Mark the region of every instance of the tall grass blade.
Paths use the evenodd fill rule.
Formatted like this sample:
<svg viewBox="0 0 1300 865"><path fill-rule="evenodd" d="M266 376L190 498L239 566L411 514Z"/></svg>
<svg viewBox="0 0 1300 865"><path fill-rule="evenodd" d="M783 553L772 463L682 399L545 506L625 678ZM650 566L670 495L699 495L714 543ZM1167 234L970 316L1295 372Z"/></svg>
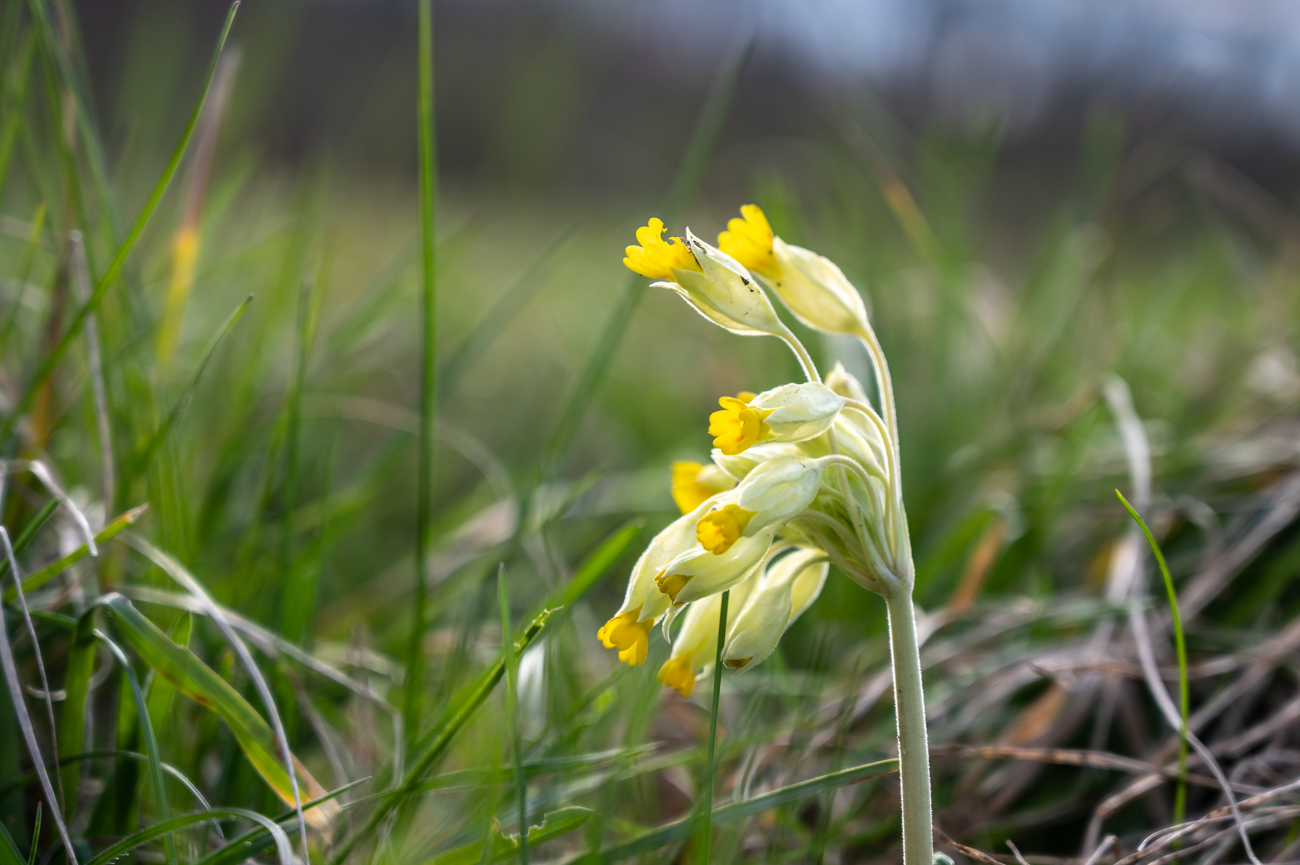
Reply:
<svg viewBox="0 0 1300 865"><path fill-rule="evenodd" d="M1163 553L1144 520L1118 489L1116 496L1144 534L1159 567L1170 606L1179 674L1180 715L1181 721L1179 752L1179 775L1176 789L1173 824L1182 824L1185 813L1188 742L1188 728L1190 705L1189 676L1184 632L1177 601L1177 594Z"/></svg>
<svg viewBox="0 0 1300 865"><path fill-rule="evenodd" d="M166 440L190 402L200 380L217 348L242 317L254 297L250 294L231 314L211 338L196 369L164 421L137 454L133 457L123 486L128 489L132 481L148 470L156 453Z"/></svg>
<svg viewBox="0 0 1300 865"><path fill-rule="evenodd" d="M58 804L58 799L45 767L45 763L35 736L35 731L27 709L11 647L4 615L0 612L0 661L17 721L30 756L37 772L46 801L50 805L69 862L76 865L77 860L70 837ZM15 572L14 579L19 579Z"/></svg>
<svg viewBox="0 0 1300 865"><path fill-rule="evenodd" d="M0 865L29 865L28 861L23 858L19 849L1 820L0 823ZM36 849L36 843L32 844L32 851Z"/></svg>
<svg viewBox="0 0 1300 865"><path fill-rule="evenodd" d="M111 512L115 499L115 477L114 452L98 325L95 314L90 314L83 327L102 466L101 496L107 512ZM78 303L87 304L90 299L90 277L87 263L85 246L80 231L72 231L69 235L70 254L72 259L73 283L77 290Z"/></svg>
<svg viewBox="0 0 1300 865"><path fill-rule="evenodd" d="M509 599L504 564L498 566L498 594L501 622L503 664L506 675L505 704L506 722L514 762L519 832L519 854L521 862L525 865L529 862L527 806L527 784L520 740L517 695L518 658L512 650Z"/></svg>
<svg viewBox="0 0 1300 865"><path fill-rule="evenodd" d="M231 840L228 844L205 857L196 865L233 865L259 854L277 842L264 823ZM333 790L319 798L303 803L303 811L310 811L338 797L361 784L368 782L370 778L363 778ZM297 819L294 810L290 810L274 817L273 824L281 826Z"/></svg>
<svg viewBox="0 0 1300 865"><path fill-rule="evenodd" d="M295 859L286 833L275 821L258 813L241 808L219 807L209 812L184 815L159 823L131 835L109 847L89 861L86 865L110 865L117 859L146 843L160 837L169 837L173 833L213 818L221 817L246 819L259 824L274 837L281 865L294 865Z"/></svg>
<svg viewBox="0 0 1300 865"><path fill-rule="evenodd" d="M0 445L7 443L13 434L17 421L29 409L38 390L53 371L120 273L129 255L151 218L177 170L192 137L213 80L219 58L239 6L239 0L235 0L230 7L199 97L178 143L168 163L127 236L118 247L106 271L100 278L88 302L81 306L61 338L44 357L8 416L0 427ZM32 9L44 13L43 4L38 0L32 0Z"/></svg>
<svg viewBox="0 0 1300 865"><path fill-rule="evenodd" d="M711 862L712 821L714 788L716 772L715 756L717 732L717 724L720 705L720 692L723 673L722 655L726 639L729 598L730 591L724 591L722 595L720 607L714 670L714 675L707 755L706 770L702 803L703 811L700 817L700 826L698 847L701 852L700 862Z"/></svg>
<svg viewBox="0 0 1300 865"><path fill-rule="evenodd" d="M742 38L722 61L701 111L677 174L661 206L662 217L669 226L678 222L694 195L710 158L741 77L753 49L753 37ZM645 279L632 273L622 293L562 410L541 461L541 477L550 477L577 431L587 407L607 372L611 360L625 333L645 289Z"/></svg>
<svg viewBox="0 0 1300 865"><path fill-rule="evenodd" d="M421 319L420 412L416 518L415 587L412 628L406 657L405 732L410 743L419 736L423 676L421 645L426 623L428 559L432 546L433 481L437 387L436 364L436 172L433 61L432 0L420 0L418 18L418 59L419 223L422 268Z"/></svg>
<svg viewBox="0 0 1300 865"><path fill-rule="evenodd" d="M32 222L32 231L19 268L18 289L10 312L0 333L0 353L6 347L16 321L20 312L36 251L38 248L47 210L43 201L38 207Z"/></svg>
<svg viewBox="0 0 1300 865"><path fill-rule="evenodd" d="M86 724L87 702L96 653L95 624L95 609L91 608L82 614L78 620L72 638L64 687L65 695L58 732L59 752L64 755L74 755L83 751L86 744ZM65 793L65 808L69 821L75 817L78 799L78 784L82 767L77 763L56 759L56 763L62 764L62 787Z"/></svg>
<svg viewBox="0 0 1300 865"><path fill-rule="evenodd" d="M189 650L176 645L155 625L119 594L111 593L100 601L112 614L124 638L148 665L171 682L179 692L215 712L225 721L251 764L281 799L297 808L301 803L295 799L295 786L281 761L279 743L283 742L262 717L231 685ZM339 812L337 803L313 811L312 826L327 834ZM296 760L291 756L296 775L302 778L310 794L321 795L325 792Z"/></svg>
<svg viewBox="0 0 1300 865"><path fill-rule="evenodd" d="M399 783L386 793L364 824L341 841L331 855L329 863L335 865L344 861L357 846L370 838L404 799L418 791L426 776L437 763L455 737L491 693L504 674L504 657L487 670L454 701L427 735L421 738L413 751L420 754ZM513 650L520 655L533 642L552 619L556 621L602 579L621 558L642 529L638 522L620 528L603 542L584 562L566 587L553 595L514 643Z"/></svg>
<svg viewBox="0 0 1300 865"><path fill-rule="evenodd" d="M108 648L117 661L129 685L136 707L137 718L144 743L157 810L160 823L165 823L170 819L169 806L163 775L162 763L155 733L147 708L146 700L130 662L122 648L101 631L95 631L94 636ZM168 865L176 865L176 856L174 840L169 833L163 836Z"/></svg>
<svg viewBox="0 0 1300 865"><path fill-rule="evenodd" d="M897 768L881 769L897 762L892 758L842 770L774 790L765 794L718 808L712 814L712 824L719 826L749 818L772 808L844 786L895 772ZM622 861L688 838L698 827L697 817L691 816L594 853L589 853L575 860L576 865L601 865Z"/></svg>
<svg viewBox="0 0 1300 865"><path fill-rule="evenodd" d="M22 591L31 592L63 573L92 552L90 545L83 545L71 553L30 573L22 582ZM147 503L129 510L118 517L94 537L95 542L101 544L114 538L137 521L149 509ZM3 600L7 603L11 603L18 598L17 587L4 591Z"/></svg>

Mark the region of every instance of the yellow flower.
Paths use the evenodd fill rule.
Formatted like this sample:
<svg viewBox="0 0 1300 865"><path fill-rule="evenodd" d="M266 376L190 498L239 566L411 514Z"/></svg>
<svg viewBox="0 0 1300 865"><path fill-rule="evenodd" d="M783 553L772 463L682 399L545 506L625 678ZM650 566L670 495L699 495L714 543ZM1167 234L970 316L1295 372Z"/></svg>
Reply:
<svg viewBox="0 0 1300 865"><path fill-rule="evenodd" d="M722 410L712 413L710 417L709 434L715 436L713 443L724 455L733 456L741 453L758 442L769 430L764 420L768 413L751 407L747 401L741 398L723 397L718 400Z"/></svg>
<svg viewBox="0 0 1300 865"><path fill-rule="evenodd" d="M716 555L724 553L731 548L742 535L751 520L755 516L755 512L741 508L734 504L728 504L722 508L709 512L697 522L697 538L703 547Z"/></svg>
<svg viewBox="0 0 1300 865"><path fill-rule="evenodd" d="M615 648L619 650L619 660L634 666L639 666L645 662L648 648L648 632L651 624L637 621L640 613L639 609L617 615L600 628L597 635L606 648Z"/></svg>
<svg viewBox="0 0 1300 865"><path fill-rule="evenodd" d="M630 269L643 276L654 279L675 280L674 269L700 272L701 268L687 246L676 236L666 242L661 238L665 230L662 220L652 217L646 226L638 229L635 234L641 246L633 245L626 247L623 263Z"/></svg>
<svg viewBox="0 0 1300 865"><path fill-rule="evenodd" d="M692 655L684 654L670 659L661 666L657 676L658 681L666 686L677 690L682 698L688 698L692 693L695 681Z"/></svg>
<svg viewBox="0 0 1300 865"><path fill-rule="evenodd" d="M740 207L743 218L729 220L728 230L721 233L718 239L719 248L750 270L771 279L779 279L782 271L773 254L774 234L762 210L757 205L750 204Z"/></svg>
<svg viewBox="0 0 1300 865"><path fill-rule="evenodd" d="M719 468L715 466L707 466L691 461L680 461L672 463L671 495L683 514L689 513L717 494L734 488L735 482Z"/></svg>

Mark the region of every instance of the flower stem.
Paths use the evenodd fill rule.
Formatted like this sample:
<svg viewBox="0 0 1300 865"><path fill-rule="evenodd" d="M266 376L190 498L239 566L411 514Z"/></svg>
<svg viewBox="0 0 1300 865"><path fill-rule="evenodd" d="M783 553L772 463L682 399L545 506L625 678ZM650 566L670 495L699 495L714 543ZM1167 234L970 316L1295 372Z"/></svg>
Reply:
<svg viewBox="0 0 1300 865"><path fill-rule="evenodd" d="M894 694L897 723L901 795L904 865L931 865L933 858L931 786L922 676L910 580L902 585L894 584L886 597L894 681Z"/></svg>
<svg viewBox="0 0 1300 865"><path fill-rule="evenodd" d="M701 854L698 861L706 864L710 862L711 846L711 824L713 805L715 766L715 751L720 698L720 691L723 669L722 656L726 635L729 595L729 590L722 594L719 617L718 635L714 669L713 695L707 756L707 765L704 783L703 812L701 816L700 840L698 846Z"/></svg>

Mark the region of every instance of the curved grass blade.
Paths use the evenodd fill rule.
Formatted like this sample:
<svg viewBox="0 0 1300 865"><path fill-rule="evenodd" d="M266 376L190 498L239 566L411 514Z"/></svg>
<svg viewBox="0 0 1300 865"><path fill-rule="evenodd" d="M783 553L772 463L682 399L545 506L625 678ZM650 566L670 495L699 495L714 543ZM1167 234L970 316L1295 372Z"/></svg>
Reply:
<svg viewBox="0 0 1300 865"><path fill-rule="evenodd" d="M198 366L162 425L158 428L131 461L128 475L124 478L123 489L129 489L132 481L147 471L155 455L170 433L176 422L187 407L202 376L217 348L238 322L253 299L253 295L249 294L245 300L234 310L210 340Z"/></svg>
<svg viewBox="0 0 1300 865"><path fill-rule="evenodd" d="M294 865L295 860L287 835L277 823L261 814L240 808L221 807L208 812L179 816L134 833L108 848L89 861L86 865L108 865L118 858L155 838L168 836L177 831L215 817L243 818L260 824L274 837L281 865Z"/></svg>
<svg viewBox="0 0 1300 865"><path fill-rule="evenodd" d="M864 781L897 771L896 767L882 770L885 766L898 763L892 758L850 768L784 787L756 797L724 806L713 811L711 824L720 826L754 816L772 808L850 784ZM691 816L600 851L587 854L575 860L575 865L593 865L618 862L689 838L696 827L697 818Z"/></svg>
<svg viewBox="0 0 1300 865"><path fill-rule="evenodd" d="M46 764L47 770L63 767L89 760L114 758L145 762L149 762L149 757L144 754L116 749L107 749L79 753L61 757L57 765L52 761ZM188 791L203 810L209 811L213 808L197 786L175 766L164 762L159 762L163 772L179 781ZM37 773L33 771L19 776L0 786L0 798L11 791L25 786L37 778ZM219 838L223 837L220 825L214 819L213 827Z"/></svg>
<svg viewBox="0 0 1300 865"><path fill-rule="evenodd" d="M151 621L143 615L123 596L113 593L98 601L111 612L125 639L147 664L173 684L179 692L212 710L225 720L251 764L282 800L296 808L301 804L295 801L293 784L278 755L278 740L270 725L230 684L189 650L174 643ZM324 834L328 834L339 811L338 803L330 803L313 812L312 825ZM295 773L303 779L308 792L317 797L325 792L291 754Z"/></svg>
<svg viewBox="0 0 1300 865"><path fill-rule="evenodd" d="M13 708L26 745L37 772L46 801L50 805L69 862L76 865L77 859L64 821L58 806L58 801L36 739L35 733L23 694L10 644L4 615L0 611L0 660Z"/></svg>
<svg viewBox="0 0 1300 865"><path fill-rule="evenodd" d="M58 738L59 754L77 754L85 748L86 715L87 701L96 652L95 625L95 610L91 608L82 614L73 633L65 680L65 692ZM54 762L61 767L62 787L65 792L65 806L69 821L75 817L81 767L78 763L62 760L56 753Z"/></svg>
<svg viewBox="0 0 1300 865"><path fill-rule="evenodd" d="M27 861L22 856L20 851L4 824L0 821L0 865L27 865Z"/></svg>
<svg viewBox="0 0 1300 865"><path fill-rule="evenodd" d="M1183 823L1186 800L1188 736L1190 701L1188 666L1184 633L1177 601L1177 593L1161 549L1143 519L1120 491L1116 490L1117 497L1144 534L1156 560L1162 576L1170 606L1179 674L1180 712L1181 724L1179 750L1179 775L1176 789L1173 824Z"/></svg>
<svg viewBox="0 0 1300 865"><path fill-rule="evenodd" d="M301 775L308 788L308 793L314 797L326 792L297 760L289 749L289 740L281 719L277 705L266 681L248 649L218 605L198 580L174 558L141 538L128 534L125 538L129 544L165 572L206 607L206 613L218 627L240 661L257 691L266 711L274 737L270 742L278 745L289 797L277 790L286 801L293 804L298 813L300 836L304 856L308 855L306 823L301 810L302 797L298 781ZM337 805L316 812L313 826L329 840L332 836L332 821L338 810ZM250 706L249 711L264 727L267 723Z"/></svg>
<svg viewBox="0 0 1300 865"><path fill-rule="evenodd" d="M264 826L258 826L233 839L229 843L200 860L196 865L234 865L259 854L274 843L274 839ZM303 803L303 811L309 811L370 780L367 776L331 791L322 797ZM292 808L273 819L277 825L297 820L296 813Z"/></svg>
<svg viewBox="0 0 1300 865"><path fill-rule="evenodd" d="M69 554L33 572L23 579L22 586L23 592L31 592L68 569L92 552L86 544ZM148 503L138 506L122 514L94 537L96 543L104 543L112 539L137 521L148 509ZM3 594L3 600L7 603L11 603L18 598L17 588L10 588Z"/></svg>
<svg viewBox="0 0 1300 865"><path fill-rule="evenodd" d="M455 700L415 750L421 753L399 783L389 790L363 825L340 842L329 860L330 865L337 865L345 860L357 846L375 833L393 810L406 798L414 794L455 737L482 704L503 676L505 660L503 656ZM521 654L537 637L552 618L558 620L565 609L570 608L604 577L619 560L641 531L640 521L626 525L614 532L583 564L566 587L553 595L543 611L532 620L514 644L514 651Z"/></svg>
<svg viewBox="0 0 1300 865"><path fill-rule="evenodd" d="M498 570L498 597L501 617L503 666L505 670L506 692L505 710L507 718L507 727L514 761L519 833L518 851L522 865L528 865L529 861L527 810L527 787L519 729L519 722L516 695L518 672L518 655L513 652L508 636L512 633L508 592L504 563L500 563Z"/></svg>
<svg viewBox="0 0 1300 865"><path fill-rule="evenodd" d="M47 503L24 528L12 545L16 556L21 555L34 539L36 535L44 526L57 510L60 504L56 499ZM5 558L0 558L0 577L4 576L9 571L9 562L6 556Z"/></svg>
<svg viewBox="0 0 1300 865"><path fill-rule="evenodd" d="M42 202L39 206L33 222L31 237L26 247L19 271L18 293L13 302L13 307L0 334L0 352L6 346L20 311L32 265L39 242L46 213L46 203ZM3 180L3 165L0 163L0 180Z"/></svg>
<svg viewBox="0 0 1300 865"><path fill-rule="evenodd" d="M97 308L120 273L127 258L156 209L178 168L192 138L215 75L217 64L239 5L239 0L235 0L230 7L200 94L179 141L168 163L129 233L119 246L108 267L97 283L88 301L79 309L61 338L45 356L36 372L27 383L22 394L0 428L0 444L7 443L13 434L18 419L28 411L39 388L54 370L85 324L89 316ZM32 7L39 18L44 12L43 5L33 0Z"/></svg>
<svg viewBox="0 0 1300 865"><path fill-rule="evenodd" d="M161 823L166 823L170 817L161 761L157 742L145 699L137 678L124 651L112 639L96 629L92 635L106 645L117 660L128 682L135 704L149 765L156 806ZM164 848L169 865L177 865L174 841L168 833L164 838Z"/></svg>
<svg viewBox="0 0 1300 865"><path fill-rule="evenodd" d="M546 814L541 825L530 827L522 845L520 835L505 835L498 830L490 840L492 844L489 850L487 861L493 862L504 861L520 855L529 847L534 847L579 828L588 820L592 813L590 809L577 806L570 806ZM484 845L478 841L448 851L433 858L427 865L471 865L480 860L479 851Z"/></svg>

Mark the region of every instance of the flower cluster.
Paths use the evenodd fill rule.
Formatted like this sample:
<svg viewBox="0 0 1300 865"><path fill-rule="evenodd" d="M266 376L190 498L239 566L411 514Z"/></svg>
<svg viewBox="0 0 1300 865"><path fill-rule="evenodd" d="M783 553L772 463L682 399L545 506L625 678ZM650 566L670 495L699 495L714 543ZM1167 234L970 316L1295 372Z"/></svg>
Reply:
<svg viewBox="0 0 1300 865"><path fill-rule="evenodd" d="M786 343L799 359L807 379L761 392L721 397L707 429L713 440L712 463L676 462L672 468L671 495L683 514L653 539L632 570L622 607L598 632L599 639L630 665L645 663L651 629L661 622L666 639L679 615L683 620L657 678L686 697L718 657L736 672L754 667L772 653L784 632L818 598L832 563L862 586L886 596L913 588L910 546L902 504L895 415L889 372L857 291L830 260L777 238L759 207L746 205L713 247L688 231L665 242L663 222L653 219L636 233L639 245L626 247L625 265L685 299L701 315L734 334L775 336ZM803 324L822 332L855 336L864 343L873 362L879 409L872 405L862 385L839 364L823 381L809 354L778 315L769 291ZM722 593L730 591L730 611L720 655L717 646Z"/></svg>

